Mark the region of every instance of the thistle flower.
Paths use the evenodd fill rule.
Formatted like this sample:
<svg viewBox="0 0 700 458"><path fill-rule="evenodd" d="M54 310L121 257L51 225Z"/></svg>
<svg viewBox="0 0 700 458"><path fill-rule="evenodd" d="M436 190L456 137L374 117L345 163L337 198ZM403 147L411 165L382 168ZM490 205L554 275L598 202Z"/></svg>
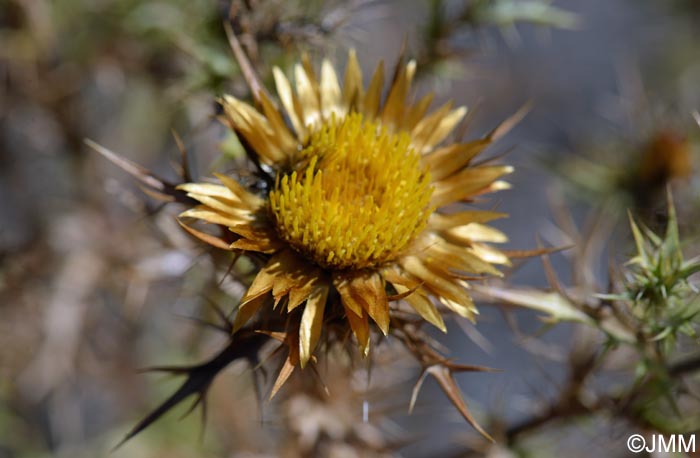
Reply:
<svg viewBox="0 0 700 458"><path fill-rule="evenodd" d="M234 130L269 184L266 192L254 192L229 176L215 174L221 184L187 183L177 187L200 204L181 213L182 224L190 233L219 248L262 256L264 263L241 300L234 324L234 333L259 312L271 317L274 309L281 308L289 314L284 335L290 350L288 365L306 364L311 358L322 334L323 322L337 316L353 332L364 356L369 352L371 321L386 335L390 330L393 302L402 299L424 319L445 332L445 323L431 297L458 315L474 320L477 311L469 294L468 275L500 275L495 265L509 265L509 257L486 243L506 241L504 233L483 224L506 215L492 211L464 210L448 213L445 207L458 202L472 202L476 196L508 187L499 178L513 170L508 165L471 165L473 158L517 120L508 121L480 140L456 144L445 141L467 113L464 107L453 109L450 102L428 114L432 93L411 104L407 99L416 67L414 62L398 66L384 102L382 98L384 67L380 62L367 88L363 87L362 73L354 51L350 52L342 87L330 62L324 59L319 79L307 59L294 68L295 88L280 69L274 68L274 80L283 111L277 109L271 97L261 88L252 87L258 108L228 95L220 99L224 122ZM189 224L193 219L228 227L230 234L219 237L198 230Z"/></svg>

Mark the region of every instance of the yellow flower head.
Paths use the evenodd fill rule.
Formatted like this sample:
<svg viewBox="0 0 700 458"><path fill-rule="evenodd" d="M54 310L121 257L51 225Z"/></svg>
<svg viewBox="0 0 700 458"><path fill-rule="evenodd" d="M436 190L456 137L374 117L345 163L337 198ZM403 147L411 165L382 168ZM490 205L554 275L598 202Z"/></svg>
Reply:
<svg viewBox="0 0 700 458"><path fill-rule="evenodd" d="M266 196L251 192L229 176L217 175L222 184L188 183L178 187L202 204L180 215L228 227L236 237L232 243L185 226L191 233L218 247L237 251L262 253L267 260L241 300L234 327L238 329L259 311L282 306L290 313L302 306L299 318L286 332L292 333L297 361L303 366L310 359L322 333L324 315L343 315L365 355L369 349L371 319L385 335L390 331L392 300L403 299L417 314L444 331L445 324L431 297L453 312L472 319L477 312L468 293L467 275L500 274L493 264L509 264L507 256L484 243L505 241L504 234L483 224L505 215L491 211L463 210L448 212L442 208L453 203L472 201L475 196L508 187L498 179L512 170L509 166L489 165L472 166L471 162L503 129L476 141L452 143L445 141L467 113L464 107L453 109L449 103L428 114L432 94L412 103L407 100L416 63L399 68L382 104L383 65L379 65L366 89L355 53L351 50L342 88L331 64L324 60L319 79L307 61L295 67L295 90L281 70L273 69L282 112L262 90L256 94L257 109L229 95L222 98L226 121L265 170L271 170L273 184Z"/></svg>
<svg viewBox="0 0 700 458"><path fill-rule="evenodd" d="M429 175L422 165L420 155L411 147L409 134L391 134L377 122L365 122L361 114L353 113L338 121L334 116L311 135L308 145L300 154L303 162L290 174L278 174L275 189L269 194L270 206L279 235L295 249L323 267L331 269L352 269L373 268L395 259L425 226L430 213L430 199L432 192Z"/></svg>

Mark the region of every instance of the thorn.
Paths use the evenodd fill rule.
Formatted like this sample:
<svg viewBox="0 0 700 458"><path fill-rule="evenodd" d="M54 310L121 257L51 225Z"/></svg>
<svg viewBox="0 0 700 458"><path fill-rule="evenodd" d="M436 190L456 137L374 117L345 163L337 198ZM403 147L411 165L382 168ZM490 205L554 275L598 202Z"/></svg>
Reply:
<svg viewBox="0 0 700 458"><path fill-rule="evenodd" d="M493 142L504 136L522 120L531 110L533 106L533 101L528 101L512 115L501 123L493 130L488 134L486 138Z"/></svg>
<svg viewBox="0 0 700 458"><path fill-rule="evenodd" d="M171 132L176 143L176 145L180 153L182 174L183 178L185 182L192 182L194 181L192 177L191 170L189 166L188 155L181 137L174 129L171 129Z"/></svg>
<svg viewBox="0 0 700 458"><path fill-rule="evenodd" d="M540 256L546 255L563 251L565 251L576 247L572 244L559 247L541 248L534 249L530 250L501 250L504 254L510 258L522 258Z"/></svg>
<svg viewBox="0 0 700 458"><path fill-rule="evenodd" d="M411 398L410 400L408 413L410 414L413 412L417 399L419 393L421 389L425 379L428 374L426 370L423 370L416 383L413 388Z"/></svg>
<svg viewBox="0 0 700 458"><path fill-rule="evenodd" d="M546 278L549 284L553 287L555 291L568 300L573 303L576 303L565 290L558 277L550 261L547 253L541 254L541 259L543 264ZM537 242L538 250L543 250L541 239L538 234L537 238Z"/></svg>
<svg viewBox="0 0 700 458"><path fill-rule="evenodd" d="M146 370L161 371L184 375L186 374L186 379L175 392L136 424L112 450L116 450L129 440L140 433L190 396L194 394L197 398L188 413L192 411L199 403L203 403L209 388L215 377L232 362L243 358L250 362L257 361L257 355L259 351L269 340L266 336L250 332L246 333L240 332L232 336L228 345L212 358L201 364L188 367L171 366L153 367Z"/></svg>
<svg viewBox="0 0 700 458"><path fill-rule="evenodd" d="M227 315L217 303L209 297L204 298L209 307L214 310L215 313L222 323L222 326L225 326L230 329L230 334L234 333L233 332L233 323L230 318L230 315Z"/></svg>
<svg viewBox="0 0 700 458"><path fill-rule="evenodd" d="M221 287L223 283L226 278L232 271L235 265L238 260L242 255L242 251L238 251L234 253L234 256L226 271L218 283L217 286Z"/></svg>
<svg viewBox="0 0 700 458"><path fill-rule="evenodd" d="M152 197L162 200L175 201L185 204L194 205L198 202L186 195L186 193L177 189L176 185L165 180L157 176L144 167L134 162L119 155L105 147L89 139L87 137L84 141L86 145L97 152L147 187L153 192Z"/></svg>
<svg viewBox="0 0 700 458"><path fill-rule="evenodd" d="M230 46L235 58L256 102L260 102L260 93L265 94L271 101L272 99L266 91L255 71L252 64L242 48L241 45L232 28L229 21L224 22L223 26Z"/></svg>

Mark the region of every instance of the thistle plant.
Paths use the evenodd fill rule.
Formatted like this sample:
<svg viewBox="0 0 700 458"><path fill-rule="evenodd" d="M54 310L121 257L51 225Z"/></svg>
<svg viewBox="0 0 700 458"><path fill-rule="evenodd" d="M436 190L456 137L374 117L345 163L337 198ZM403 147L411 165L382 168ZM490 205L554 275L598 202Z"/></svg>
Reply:
<svg viewBox="0 0 700 458"><path fill-rule="evenodd" d="M630 223L636 246L636 254L628 262L623 274L622 285L624 289L620 294L604 295L603 298L620 303L626 303L630 315L634 316L638 323L635 327L650 341L655 342L666 350L661 353L666 354L675 347L678 336L682 334L695 340L699 309L697 286L690 281L690 277L700 270L700 258L684 259L678 231L677 217L673 203L669 200L669 212L666 233L662 238L646 227L640 225L631 218Z"/></svg>
<svg viewBox="0 0 700 458"><path fill-rule="evenodd" d="M697 403L692 394L695 384L693 374L700 366L697 335L698 329L698 290L693 275L700 270L700 258L686 259L679 233L676 211L669 193L666 229L663 235L658 235L629 216L635 252L618 268L611 269L609 287L615 291L594 293L595 285L581 283L574 288L567 288L560 283L545 255L545 263L553 289L549 292L531 289L503 288L495 285L480 287L482 293L494 300L539 310L547 315L550 323L573 322L598 332L593 334L585 333L569 354L570 374L558 395L530 418L504 428L501 433L513 447L526 444L523 440L548 426L565 424L573 419L602 417L648 431L658 431L668 434L692 433L700 426ZM609 370L625 370L629 376L611 386L596 385L595 379L604 375ZM589 269L592 261L574 257L574 279L591 278L579 269ZM592 252L583 246L576 250L579 254ZM586 243L595 243L595 236Z"/></svg>
<svg viewBox="0 0 700 458"><path fill-rule="evenodd" d="M25 2L9 0L0 9L0 64L4 90L0 96L0 187L8 197L0 207L0 262L1 323L0 454L92 458L112 449L126 456L336 457L443 456L563 456L558 444L594 433L619 451L619 434L689 434L700 430L698 274L696 215L700 214L697 158L698 108L675 108L683 116L654 116L649 124L634 123L630 137L593 145L594 155L558 162L554 168L582 200L595 207L581 230L563 200L537 248L505 245L541 228L529 208L520 213L510 203L544 184L512 185L527 180L529 155L514 177L516 158L490 152L525 116L531 104L504 119L497 100L483 99L486 119L504 120L485 125L441 82L459 77L482 34L502 32L509 47L522 23L574 32L587 21L545 0L355 0L107 1ZM557 380L550 384L540 377L522 410L518 391L496 394L506 409L489 404L489 392L528 378L528 371L544 359ZM385 38L396 31L382 22L411 15L406 4L420 12L408 27L401 47L365 50L368 36ZM521 258L540 258L550 287L519 286L509 274L520 268ZM493 335L499 347L515 340L502 360L481 332L497 313L505 317ZM178 158L173 172L155 159L167 143ZM136 369L155 363L141 371L167 375L176 385L153 384ZM519 326L536 315L543 318L540 333L524 335ZM513 87L549 87L528 70ZM132 176L129 182L112 178L104 157ZM559 255L570 260L571 280L560 281ZM528 363L513 371L507 360L529 350ZM442 425L459 427L457 441L446 440ZM534 102L540 117L548 97ZM174 415L202 413L177 423ZM19 211L17 202L32 201L29 210ZM461 346L459 327L472 341ZM508 225L508 213L526 215ZM146 196L128 187L134 180Z"/></svg>
<svg viewBox="0 0 700 458"><path fill-rule="evenodd" d="M494 265L509 265L509 257L487 243L505 241L505 234L483 224L506 215L496 212L473 209L450 213L440 210L450 204L472 202L478 196L509 187L499 178L513 170L507 166L473 163L474 158L522 117L520 112L477 141L451 143L445 140L467 113L465 108L452 109L450 102L429 113L431 93L412 105L406 100L416 68L414 61L404 65L400 59L385 101L380 101L385 69L380 63L366 90L355 54L351 50L342 88L330 61L323 61L319 78L307 58L295 67L296 91L281 70L273 69L278 92L289 126L252 71L246 71L258 109L229 95L222 98L223 120L239 137L259 179L246 187L229 175L216 174L219 184L204 182L171 185L97 145L92 146L142 180L153 192L190 207L180 214L182 227L197 239L218 249L249 257L260 266L236 309L235 319L227 325L232 335L230 346L207 364L189 368L184 387L129 434L130 438L184 396L198 392L201 400L212 378L229 362L242 357L254 362L268 339L279 340L287 352L270 395L274 396L296 369L316 360L316 348L322 341L326 351L341 343L349 351L347 336L352 333L363 357L369 356L374 324L383 335L393 334L413 352L428 374L433 375L463 416L488 438L469 413L452 377L452 371L485 369L452 363L433 349L420 329L397 303L404 302L415 314L446 332L442 314L430 298L436 298L447 311L474 320L477 311L467 290L474 275L501 275ZM252 69L252 64L237 50L235 34L229 33L242 68ZM188 221L199 220L214 225L218 232L198 230ZM191 384L201 370L208 374L199 387Z"/></svg>

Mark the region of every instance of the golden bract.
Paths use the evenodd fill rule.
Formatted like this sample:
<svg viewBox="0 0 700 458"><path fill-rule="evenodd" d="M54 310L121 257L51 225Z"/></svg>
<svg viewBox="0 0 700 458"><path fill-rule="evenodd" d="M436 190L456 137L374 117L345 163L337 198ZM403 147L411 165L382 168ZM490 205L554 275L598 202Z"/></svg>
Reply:
<svg viewBox="0 0 700 458"><path fill-rule="evenodd" d="M253 194L229 176L217 175L222 184L190 183L179 186L201 204L180 215L227 227L236 235L233 243L184 225L190 233L221 249L261 253L268 259L241 300L234 327L238 329L270 302L291 312L304 307L297 320L290 320L285 333L290 350L289 362L307 363L319 341L326 312L343 313L364 354L369 350L370 318L386 335L390 324L390 298L401 297L417 314L444 331L444 321L431 297L461 316L473 318L477 311L467 291L467 277L480 274L500 275L494 264L509 264L507 256L487 243L505 241L505 235L483 223L506 215L490 211L464 210L448 213L441 208L457 202L471 202L476 196L508 187L499 178L512 170L509 166L471 164L472 159L513 124L510 120L477 141L452 143L444 141L466 114L466 108L452 109L450 102L428 114L432 94L412 103L407 100L416 64L398 68L386 97L382 103L383 65L379 65L366 89L354 51L350 53L342 88L329 61L322 62L320 80L307 60L295 67L295 90L281 70L273 69L279 100L290 125L264 90L255 94L257 108L229 96L222 98L226 122L241 138L258 161L274 172L274 186L267 196Z"/></svg>

